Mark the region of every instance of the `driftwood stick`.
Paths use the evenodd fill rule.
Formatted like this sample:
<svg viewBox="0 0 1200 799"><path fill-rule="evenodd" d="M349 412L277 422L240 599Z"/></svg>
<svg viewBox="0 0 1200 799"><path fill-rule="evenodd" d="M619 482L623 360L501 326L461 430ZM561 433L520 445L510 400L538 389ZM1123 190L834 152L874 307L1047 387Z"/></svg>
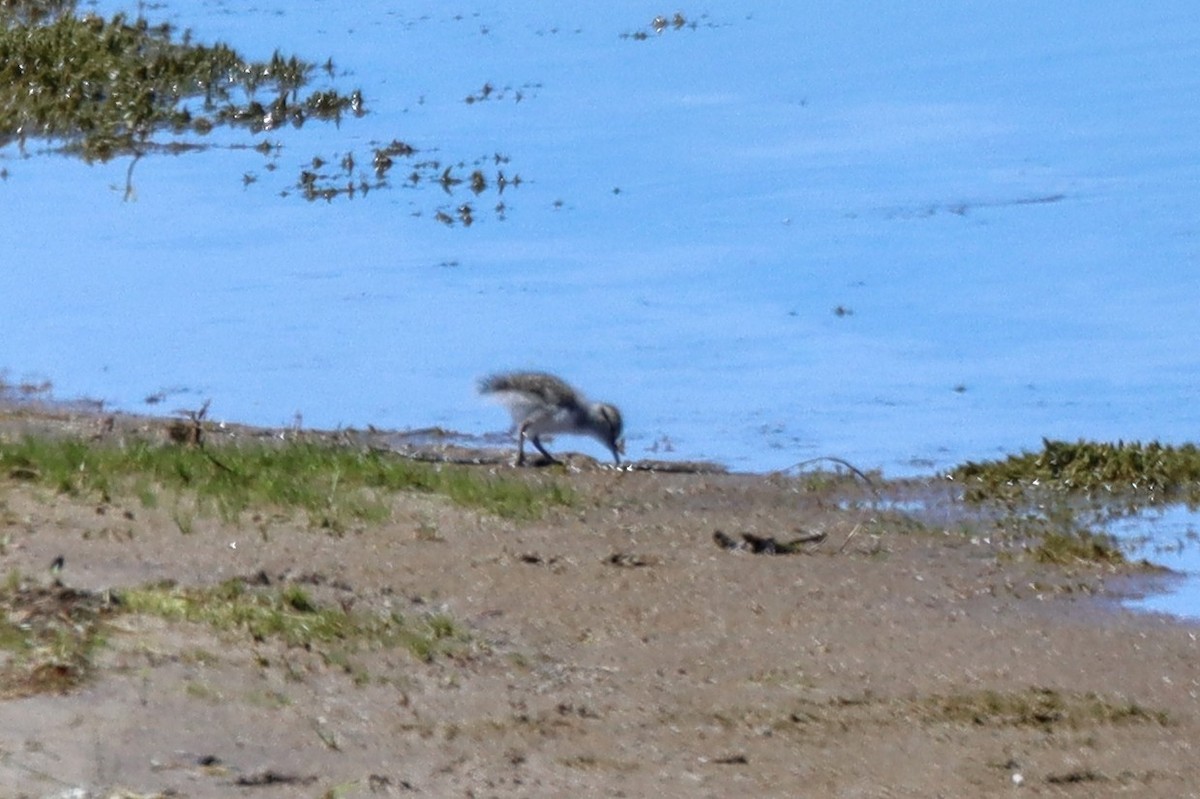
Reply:
<svg viewBox="0 0 1200 799"><path fill-rule="evenodd" d="M850 532L841 546L838 551L838 554L842 554L851 540L861 529L861 524L856 524L854 528Z"/></svg>
<svg viewBox="0 0 1200 799"><path fill-rule="evenodd" d="M800 469L806 466L822 461L831 461L840 465L846 468L862 479L874 492L878 493L875 486L866 474L849 462L841 458L834 456L822 456L799 462L783 469L777 470L771 473L775 475L785 474L795 469Z"/></svg>

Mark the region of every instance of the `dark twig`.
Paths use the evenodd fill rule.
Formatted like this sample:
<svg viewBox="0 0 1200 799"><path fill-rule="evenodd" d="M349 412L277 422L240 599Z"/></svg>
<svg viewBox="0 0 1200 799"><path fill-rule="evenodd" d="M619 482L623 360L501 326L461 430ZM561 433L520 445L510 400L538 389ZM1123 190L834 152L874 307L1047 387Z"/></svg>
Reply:
<svg viewBox="0 0 1200 799"><path fill-rule="evenodd" d="M204 422L211 402L209 398L203 404L199 410L176 410L177 415L185 417L187 421L181 420L172 424L168 431L171 439L179 443L197 447L213 464L223 471L232 474L236 474L236 470L223 463L204 446Z"/></svg>

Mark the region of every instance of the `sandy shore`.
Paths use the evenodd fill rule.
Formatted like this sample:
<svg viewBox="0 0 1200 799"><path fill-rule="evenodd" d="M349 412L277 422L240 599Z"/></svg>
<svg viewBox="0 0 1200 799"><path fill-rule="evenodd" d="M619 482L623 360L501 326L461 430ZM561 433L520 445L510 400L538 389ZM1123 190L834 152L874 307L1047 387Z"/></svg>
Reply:
<svg viewBox="0 0 1200 799"><path fill-rule="evenodd" d="M1196 627L1123 611L1113 600L1128 583L1121 567L1081 562L1064 567L1041 564L1002 530L958 524L951 530L890 510L858 481L600 468L581 457L568 469L517 469L484 452L476 469L520 479L568 484L576 499L531 521L500 518L429 494L396 493L387 519L331 534L297 513L197 514L183 531L167 503L64 494L17 474L0 474L0 561L9 577L9 622L30 613L13 594L50 603L167 580L186 588L242 577L257 587L302 585L318 602L368 613L450 617L464 634L461 645L425 661L398 647L363 644L342 658L268 637L143 614L112 613L90 677L72 691L7 697L0 706L0 796L156 796L709 796L1099 796L1180 797L1200 794L1200 767L1191 755L1200 727L1200 664ZM102 440L165 435L166 421L17 406L0 413L0 437L64 430ZM721 547L717 535L812 540L783 555ZM250 437L260 432L229 428L212 439ZM47 566L63 558L58 587Z"/></svg>

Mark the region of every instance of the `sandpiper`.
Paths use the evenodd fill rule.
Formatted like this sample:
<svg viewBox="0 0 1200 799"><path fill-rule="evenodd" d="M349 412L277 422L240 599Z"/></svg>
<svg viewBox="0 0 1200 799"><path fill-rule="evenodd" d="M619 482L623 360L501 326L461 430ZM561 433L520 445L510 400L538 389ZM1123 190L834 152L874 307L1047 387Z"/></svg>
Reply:
<svg viewBox="0 0 1200 799"><path fill-rule="evenodd" d="M558 462L542 445L539 436L557 433L591 435L609 448L618 466L624 447L622 437L623 422L619 410L611 404L589 402L576 390L558 377L543 372L512 372L492 375L481 380L478 388L482 394L494 396L508 407L513 417L519 441L517 465L524 465L524 442L527 437L541 454L552 463Z"/></svg>

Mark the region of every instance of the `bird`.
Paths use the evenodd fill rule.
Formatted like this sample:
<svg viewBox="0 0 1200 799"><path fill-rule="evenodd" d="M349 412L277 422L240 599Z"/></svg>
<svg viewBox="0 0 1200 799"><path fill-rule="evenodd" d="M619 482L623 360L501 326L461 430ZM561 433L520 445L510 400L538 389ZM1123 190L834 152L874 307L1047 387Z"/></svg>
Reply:
<svg viewBox="0 0 1200 799"><path fill-rule="evenodd" d="M620 456L624 451L622 416L616 407L607 403L590 402L577 390L560 378L544 372L509 372L490 375L479 381L479 393L495 398L508 407L512 414L518 437L517 466L525 463L524 444L527 437L537 450L551 463L559 463L545 448L540 439L542 435L560 433L587 435L599 440L612 452L616 465L620 466Z"/></svg>

